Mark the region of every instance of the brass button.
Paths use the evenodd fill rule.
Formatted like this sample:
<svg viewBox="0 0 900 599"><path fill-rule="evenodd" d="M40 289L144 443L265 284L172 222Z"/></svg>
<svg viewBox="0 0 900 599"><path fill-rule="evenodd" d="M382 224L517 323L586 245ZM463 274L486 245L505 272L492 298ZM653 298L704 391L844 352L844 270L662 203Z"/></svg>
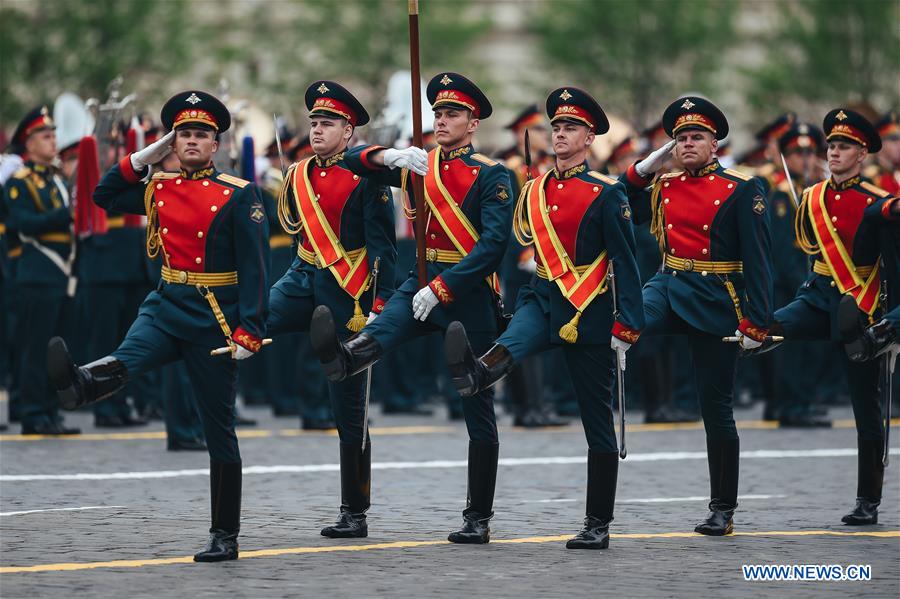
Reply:
<svg viewBox="0 0 900 599"><path fill-rule="evenodd" d="M558 205L553 205L552 208L553 211L558 211Z"/></svg>
<svg viewBox="0 0 900 599"><path fill-rule="evenodd" d="M705 224L703 226L703 230L705 231L709 229L709 225Z"/></svg>
<svg viewBox="0 0 900 599"><path fill-rule="evenodd" d="M162 183L158 183L156 186L157 189L161 189L163 188L163 184Z"/></svg>
<svg viewBox="0 0 900 599"><path fill-rule="evenodd" d="M669 187L670 183L669 182L665 182L664 185L664 187Z"/></svg>
<svg viewBox="0 0 900 599"><path fill-rule="evenodd" d="M216 212L218 209L219 208L215 205L212 205L210 208L210 209L212 212Z"/></svg>
<svg viewBox="0 0 900 599"><path fill-rule="evenodd" d="M702 254L706 255L707 253L708 255L708 250L707 248L703 248L702 250Z"/></svg>
<svg viewBox="0 0 900 599"><path fill-rule="evenodd" d="M180 178L178 179L176 179L175 182L177 185L180 185L182 181Z"/></svg>
<svg viewBox="0 0 900 599"><path fill-rule="evenodd" d="M202 183L203 186L205 187L209 186L209 181L205 180Z"/></svg>
<svg viewBox="0 0 900 599"><path fill-rule="evenodd" d="M666 228L671 230L673 227L673 225L672 224L668 224Z"/></svg>
<svg viewBox="0 0 900 599"><path fill-rule="evenodd" d="M232 190L227 189L223 190L223 195L227 196L228 195L232 192L230 191Z"/></svg>
<svg viewBox="0 0 900 599"><path fill-rule="evenodd" d="M835 281L833 279L830 283L831 288L832 287L835 287L836 285Z"/></svg>
<svg viewBox="0 0 900 599"><path fill-rule="evenodd" d="M202 261L201 257L197 257L196 259L195 257L195 263L199 265Z"/></svg>
<svg viewBox="0 0 900 599"><path fill-rule="evenodd" d="M870 197L866 199L866 203L869 204L873 203L873 198Z"/></svg>
<svg viewBox="0 0 900 599"><path fill-rule="evenodd" d="M432 240L436 239L436 234L432 233L431 235L430 233L430 237Z"/></svg>
<svg viewBox="0 0 900 599"><path fill-rule="evenodd" d="M670 254L675 255L676 252L675 248L671 248L670 250Z"/></svg>
<svg viewBox="0 0 900 599"><path fill-rule="evenodd" d="M476 169L472 169L472 171L471 171L473 175L477 175L478 170Z"/></svg>
<svg viewBox="0 0 900 599"><path fill-rule="evenodd" d="M835 200L839 200L841 199L841 195L840 194L836 194L835 196Z"/></svg>
<svg viewBox="0 0 900 599"><path fill-rule="evenodd" d="M686 176L682 175L680 178L681 181L685 181L686 180Z"/></svg>
<svg viewBox="0 0 900 599"><path fill-rule="evenodd" d="M449 164L445 164L444 166L444 170L446 171L449 170Z"/></svg>
<svg viewBox="0 0 900 599"><path fill-rule="evenodd" d="M327 173L325 171L321 171L320 173L320 177L325 177Z"/></svg>
<svg viewBox="0 0 900 599"><path fill-rule="evenodd" d="M563 189L564 185L561 183L560 182L557 186L558 189Z"/></svg>
<svg viewBox="0 0 900 599"><path fill-rule="evenodd" d="M354 174L353 176L353 180L358 180L359 178L359 176Z"/></svg>
<svg viewBox="0 0 900 599"><path fill-rule="evenodd" d="M198 231L197 233L197 237L199 238L203 238L204 234L204 232L202 231Z"/></svg>
<svg viewBox="0 0 900 599"><path fill-rule="evenodd" d="M708 273L705 269L704 271L701 271L701 275L705 277L706 275L707 277Z"/></svg>
<svg viewBox="0 0 900 599"><path fill-rule="evenodd" d="M715 179L714 175L711 175L707 178L711 181L713 181Z"/></svg>
<svg viewBox="0 0 900 599"><path fill-rule="evenodd" d="M837 218L836 216L832 216L831 218L832 222L837 222Z"/></svg>
<svg viewBox="0 0 900 599"><path fill-rule="evenodd" d="M728 189L732 189L734 186L735 185L731 183L730 182L727 186Z"/></svg>
<svg viewBox="0 0 900 599"><path fill-rule="evenodd" d="M163 207L164 205L164 201L160 200L157 202L157 206L159 207Z"/></svg>
<svg viewBox="0 0 900 599"><path fill-rule="evenodd" d="M594 186L592 189L594 193L599 192L599 187L597 186Z"/></svg>
<svg viewBox="0 0 900 599"><path fill-rule="evenodd" d="M320 193L316 193L316 198L319 199L320 199L321 195Z"/></svg>
<svg viewBox="0 0 900 599"><path fill-rule="evenodd" d="M669 197L664 199L664 204L668 204L670 201Z"/></svg>
<svg viewBox="0 0 900 599"><path fill-rule="evenodd" d="M714 203L715 207L716 206L720 205L720 200L715 200Z"/></svg>
<svg viewBox="0 0 900 599"><path fill-rule="evenodd" d="M163 235L168 233L168 228L164 227L162 230Z"/></svg>

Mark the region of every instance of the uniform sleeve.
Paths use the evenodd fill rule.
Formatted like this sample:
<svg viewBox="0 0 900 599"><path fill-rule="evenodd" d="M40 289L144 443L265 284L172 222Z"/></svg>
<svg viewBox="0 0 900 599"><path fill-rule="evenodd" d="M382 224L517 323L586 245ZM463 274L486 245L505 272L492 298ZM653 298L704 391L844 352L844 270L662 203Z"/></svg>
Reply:
<svg viewBox="0 0 900 599"><path fill-rule="evenodd" d="M634 223L638 225L650 222L652 218L651 207L651 190L652 176L648 179L643 178L638 175L633 164L626 171L618 177L619 182L624 185L626 197L632 208L632 218Z"/></svg>
<svg viewBox="0 0 900 599"><path fill-rule="evenodd" d="M370 273L373 269L375 259L380 257L377 285L377 296L373 298L372 311L379 314L394 291L396 262L397 258L393 204L390 189L368 182L363 207L365 223L365 239Z"/></svg>
<svg viewBox="0 0 900 599"><path fill-rule="evenodd" d="M401 179L403 170L398 168L392 169L385 166L375 165L369 161L369 157L372 153L387 149L383 146L373 145L361 145L347 150L344 157L345 162L350 170L355 174L368 179L379 185L385 185L400 188L402 183Z"/></svg>
<svg viewBox="0 0 900 599"><path fill-rule="evenodd" d="M269 252L269 228L261 195L258 186L250 184L238 193L239 201L233 212L234 248L239 284L238 288L240 324L231 337L235 342L247 349L255 352L259 351L266 331L265 324L268 312L269 285L268 274L270 261Z"/></svg>
<svg viewBox="0 0 900 599"><path fill-rule="evenodd" d="M56 209L45 211L39 211L36 205L30 189L23 179L10 178L6 186L6 196L9 213L8 224L9 228L17 230L26 236L35 236L51 232L68 232L72 219L69 208L64 206Z"/></svg>
<svg viewBox="0 0 900 599"><path fill-rule="evenodd" d="M497 271L505 253L511 232L514 201L509 191L511 187L507 168L498 165L489 168L482 181L478 182L479 187L482 231L479 240L469 254L458 263L447 269L428 284L443 304L450 303L456 296L465 292Z"/></svg>
<svg viewBox="0 0 900 599"><path fill-rule="evenodd" d="M619 314L613 325L612 334L625 342L635 343L645 325L641 281L635 256L636 247L631 220L632 212L624 188L617 185L610 190L608 197L603 200L602 223L604 240L608 256L614 266L617 296L616 298Z"/></svg>
<svg viewBox="0 0 900 599"><path fill-rule="evenodd" d="M742 258L746 292L748 301L744 310L744 319L739 325L739 329L746 335L757 340L763 340L767 333L767 328L772 319L773 289L773 268L771 258L771 240L767 201L761 184L756 177L741 184L738 206L738 232Z"/></svg>
<svg viewBox="0 0 900 599"><path fill-rule="evenodd" d="M96 204L106 210L134 214L146 214L144 202L144 194L147 184L140 180L147 175L147 169L137 173L132 167L129 154L107 172L95 189L93 199Z"/></svg>

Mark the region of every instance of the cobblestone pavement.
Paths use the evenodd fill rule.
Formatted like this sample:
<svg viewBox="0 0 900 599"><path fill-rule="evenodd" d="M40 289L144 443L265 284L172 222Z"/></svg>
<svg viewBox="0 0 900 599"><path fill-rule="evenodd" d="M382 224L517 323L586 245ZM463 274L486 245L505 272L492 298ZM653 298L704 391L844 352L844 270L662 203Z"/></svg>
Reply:
<svg viewBox="0 0 900 599"><path fill-rule="evenodd" d="M757 421L758 411L742 412L741 497L734 536L714 539L692 534L693 527L704 515L708 483L703 432L698 427L634 426L629 429L629 456L620 467L616 517L609 551L566 551L563 540L579 529L583 512L586 446L580 425L545 431L501 430L501 460L490 546L454 546L444 540L459 523L465 497L465 426L442 418L378 416L373 431L373 499L367 539L328 540L318 530L334 518L339 500L338 443L334 434L300 434L293 420L270 418L263 410L246 410L261 426L244 430L241 445L245 470L240 561L221 564L193 564L188 557L204 543L208 526L208 459L204 453L167 453L159 427L114 436L91 428L89 416L77 414L68 419L94 435L79 439L24 439L16 435L0 435L0 594L4 597L84 596L89 597L310 597L431 596L554 597L611 593L619 597L724 595L731 596L900 596L900 484L896 475L900 453L888 469L879 525L852 529L839 523L855 495L855 435L849 410L832 410L839 426L830 430L777 430ZM865 582L746 582L742 564L871 564L872 580ZM23 569L43 565L44 571Z"/></svg>

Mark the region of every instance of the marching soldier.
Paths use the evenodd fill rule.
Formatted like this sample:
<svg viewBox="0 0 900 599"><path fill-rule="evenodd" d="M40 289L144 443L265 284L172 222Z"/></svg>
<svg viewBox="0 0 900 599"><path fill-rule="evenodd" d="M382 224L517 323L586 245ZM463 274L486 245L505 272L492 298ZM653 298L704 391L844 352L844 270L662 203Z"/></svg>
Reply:
<svg viewBox="0 0 900 599"><path fill-rule="evenodd" d="M434 132L439 146L426 155L417 147L401 151L374 146L354 148L347 161L355 172L399 188L406 174L398 166L428 173L424 182L429 218L426 236L429 283L420 290L415 272L400 286L377 319L346 341L339 341L333 316L327 306L318 307L312 321L311 342L330 380L339 381L355 375L407 340L437 331L445 331L452 321L460 321L467 327L477 352L485 351L497 334L499 317L495 273L507 248L513 208L508 171L503 165L475 151L471 142L481 120L490 117L493 108L484 93L472 82L458 73L446 72L433 77L425 92L434 112ZM463 513L463 528L448 535L451 543L488 543L499 448L491 388L463 400L463 410L469 435L467 506Z"/></svg>
<svg viewBox="0 0 900 599"><path fill-rule="evenodd" d="M875 125L877 131L882 140L883 146L876 159L876 163L864 170L864 176L894 196L900 194L900 113L896 110L891 110L880 119Z"/></svg>
<svg viewBox="0 0 900 599"><path fill-rule="evenodd" d="M85 366L74 365L61 338L52 340L47 350L49 373L65 408L72 409L109 397L142 372L182 359L187 367L201 416L210 458L212 523L207 547L193 556L196 562L237 560L242 471L240 453L234 427L237 361L252 356L262 348L268 304L268 227L259 189L250 182L215 170L212 158L218 147L218 136L229 129L231 118L226 106L206 92L189 90L173 96L162 108L161 121L169 133L143 150L127 155L102 178L93 198L104 209L148 216L147 250L150 255L160 254L164 261L159 287L147 296L132 327L115 352ZM179 173L156 172L147 183L141 181L148 168L174 149L182 165ZM211 356L211 350L227 343L231 356Z"/></svg>
<svg viewBox="0 0 900 599"><path fill-rule="evenodd" d="M737 500L739 457L739 440L733 417L733 387L738 347L721 340L734 332L743 348L758 347L767 336L766 327L771 319L772 285L769 224L765 195L759 180L720 166L715 154L719 141L728 134L728 122L720 110L706 99L691 96L678 99L663 112L664 130L674 139L676 160L684 171L664 174L657 179L650 194L632 200L636 223L649 222L664 255L664 266L644 287L645 334L687 335L706 433L711 492L710 513L694 530L700 534L723 535L731 533ZM638 185L652 169L640 163L628 171L629 178Z"/></svg>
<svg viewBox="0 0 900 599"><path fill-rule="evenodd" d="M29 112L19 124L13 136L13 142L25 149L26 163L7 181L5 190L11 229L17 230L22 241L22 252L16 267L17 327L23 334L15 336L21 344L20 355L16 361L19 371L22 434L78 434L80 429L64 427L59 411L59 403L46 377L46 345L54 335L70 335L73 321L76 280L74 271L75 241L71 231L72 215L68 190L60 174L52 165L57 153L55 126L45 105Z"/></svg>
<svg viewBox="0 0 900 599"><path fill-rule="evenodd" d="M446 352L455 384L464 398L485 391L509 373L524 357L560 346L574 384L589 447L586 519L582 531L566 543L569 549L605 549L609 542L609 525L612 520L619 458L613 423L611 395L617 366L616 349L623 354L638 338L644 323L640 282L626 188L615 179L588 168L587 157L595 136L608 132L609 122L600 105L587 92L569 86L551 92L545 105L552 124L552 143L557 166L524 187L517 204L513 227L522 244L533 241L539 261L534 279L522 290L511 324L484 355L472 353L463 324L451 323L445 339ZM611 262L614 266L619 314L614 314L606 277Z"/></svg>
<svg viewBox="0 0 900 599"><path fill-rule="evenodd" d="M362 330L367 321L381 312L393 289L396 248L392 202L388 189L351 172L346 157L347 145L357 127L364 126L370 120L367 111L349 91L336 82L320 80L310 85L305 94L305 104L309 111L311 144L314 155L292 165L287 171L279 199L278 213L285 231L299 236L297 256L290 268L272 289L271 313L267 326L272 334L308 330L316 305L328 305L341 322L340 337L345 338ZM365 421L366 375L361 373L353 377L328 384L331 405L340 438L341 500L340 514L335 524L322 529L321 534L331 538L367 537L366 512L370 505L371 465L371 439L365 442L367 425Z"/></svg>
<svg viewBox="0 0 900 599"><path fill-rule="evenodd" d="M860 178L861 167L868 153L877 153L883 144L875 129L861 114L845 108L836 108L826 115L823 126L828 144L827 156L831 177L805 190L795 221L796 236L801 249L814 258L812 269L793 301L775 312L772 333L793 339L841 341L837 310L843 296L849 295L868 322L875 322L880 306L881 271L879 267L878 220L863 217L887 209L889 193ZM841 520L850 525L873 524L877 522L877 508L881 500L883 476L884 429L879 410L877 362L852 362L842 353L842 363L848 378L858 437L858 481L856 507Z"/></svg>

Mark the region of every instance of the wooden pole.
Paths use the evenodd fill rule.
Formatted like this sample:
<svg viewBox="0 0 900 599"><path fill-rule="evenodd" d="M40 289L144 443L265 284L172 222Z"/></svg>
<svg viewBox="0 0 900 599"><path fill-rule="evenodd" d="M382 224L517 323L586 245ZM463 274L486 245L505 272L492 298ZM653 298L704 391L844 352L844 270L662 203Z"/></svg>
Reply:
<svg viewBox="0 0 900 599"><path fill-rule="evenodd" d="M419 49L418 0L408 0L409 16L409 32L412 99L413 145L423 149L420 64ZM423 288L428 283L426 261L426 219L424 193L424 180L419 176L410 172L415 203L416 216L415 221L415 229L417 252L417 267L419 288Z"/></svg>

